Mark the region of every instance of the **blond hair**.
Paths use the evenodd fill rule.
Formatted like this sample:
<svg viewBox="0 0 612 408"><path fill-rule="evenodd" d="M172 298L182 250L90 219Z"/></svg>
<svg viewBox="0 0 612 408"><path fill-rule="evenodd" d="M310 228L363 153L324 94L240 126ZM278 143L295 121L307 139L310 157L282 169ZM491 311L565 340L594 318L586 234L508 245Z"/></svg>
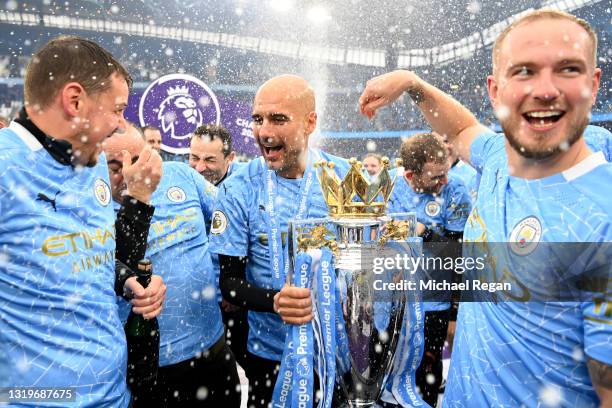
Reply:
<svg viewBox="0 0 612 408"><path fill-rule="evenodd" d="M587 33L591 41L593 47L592 52L592 59L594 66L596 66L597 50L598 41L596 32L594 30L588 22L571 14L559 10L544 8L527 13L511 23L501 32L494 43L492 55L493 71L495 73L497 68L501 46L502 46L503 42L510 32L522 24L544 19L550 19L565 20L573 22L582 27Z"/></svg>

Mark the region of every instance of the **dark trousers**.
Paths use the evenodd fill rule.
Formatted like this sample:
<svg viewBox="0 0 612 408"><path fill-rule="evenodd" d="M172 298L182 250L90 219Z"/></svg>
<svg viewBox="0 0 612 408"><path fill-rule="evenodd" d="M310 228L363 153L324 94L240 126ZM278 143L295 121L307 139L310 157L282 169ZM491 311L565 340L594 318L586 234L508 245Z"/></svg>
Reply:
<svg viewBox="0 0 612 408"><path fill-rule="evenodd" d="M280 362L266 359L257 356L247 351L246 363L244 367L246 375L249 380L249 395L247 408L258 408L262 407L267 408L272 399L274 389L277 379L280 367ZM338 384L336 382L333 396L332 407L344 406L345 404L340 397L342 393ZM316 395L320 388L318 377L315 372L314 376L313 393L313 406L317 404L319 399Z"/></svg>
<svg viewBox="0 0 612 408"><path fill-rule="evenodd" d="M211 349L194 358L169 366L160 367L158 373L158 395L159 407L210 407L239 408L241 399L240 385L235 358L222 337L221 344L216 343Z"/></svg>
<svg viewBox="0 0 612 408"><path fill-rule="evenodd" d="M436 405L442 380L442 373L443 369L442 360L442 351L447 334L449 318L449 310L435 311L425 312L424 335L425 341L423 358L419 367L416 372L416 384L420 391L423 400L433 407L437 406Z"/></svg>
<svg viewBox="0 0 612 408"><path fill-rule="evenodd" d="M272 360L265 359L255 355L247 351L244 369L249 382L249 390L247 407L252 408L266 408L271 401L274 388L280 367L280 362Z"/></svg>
<svg viewBox="0 0 612 408"><path fill-rule="evenodd" d="M248 331L249 328L247 316L248 316L247 310L243 308L237 309L239 310L227 312L221 308L222 316L225 328L226 341L232 351L237 362L244 368L245 364L247 351Z"/></svg>

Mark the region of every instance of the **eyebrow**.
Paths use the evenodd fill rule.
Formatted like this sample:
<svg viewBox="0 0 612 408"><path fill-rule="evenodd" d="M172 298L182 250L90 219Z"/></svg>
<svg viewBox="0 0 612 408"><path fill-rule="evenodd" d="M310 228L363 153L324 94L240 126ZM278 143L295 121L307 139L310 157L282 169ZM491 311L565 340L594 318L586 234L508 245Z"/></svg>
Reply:
<svg viewBox="0 0 612 408"><path fill-rule="evenodd" d="M122 166L123 164L123 162L116 159L112 159L112 160L107 161L107 165L115 164L116 165ZM137 156L133 156L131 162L133 164L138 160L139 156L140 155L135 155Z"/></svg>
<svg viewBox="0 0 612 408"><path fill-rule="evenodd" d="M522 62L520 61L516 63L513 63L507 68L506 72L509 72L515 69L520 69L524 67L529 68L538 67L535 63L530 61L526 61ZM583 67L586 67L586 62L579 58L566 58L554 64L556 65L577 64Z"/></svg>
<svg viewBox="0 0 612 408"><path fill-rule="evenodd" d="M278 112L273 112L275 113L265 114L253 113L252 115L252 119L255 119L267 116L275 120L287 120L291 118L286 114Z"/></svg>

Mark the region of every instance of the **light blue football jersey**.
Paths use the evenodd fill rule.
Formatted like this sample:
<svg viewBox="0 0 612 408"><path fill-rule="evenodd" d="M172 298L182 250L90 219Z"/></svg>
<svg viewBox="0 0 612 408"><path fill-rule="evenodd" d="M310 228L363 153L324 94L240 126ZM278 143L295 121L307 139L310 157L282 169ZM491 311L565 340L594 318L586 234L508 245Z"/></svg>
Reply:
<svg viewBox="0 0 612 408"><path fill-rule="evenodd" d="M393 192L389 201L388 212L416 212L417 220L439 235L445 230L456 232L462 232L471 209L471 198L463 182L459 177L449 174L448 183L436 197L432 194L415 192L404 177L402 168L398 173ZM449 309L450 302L437 302L431 301L424 303L424 311L439 311Z"/></svg>
<svg viewBox="0 0 612 408"><path fill-rule="evenodd" d="M152 261L154 274L161 275L167 287L163 311L158 317L160 329L160 366L172 365L193 358L197 354L211 347L223 334L223 325L216 295L218 288L218 280L212 263L205 223L205 219L211 219L217 189L196 171L183 162L169 161L162 164L163 175L157 188L151 198L151 203L155 208L149 231L146 257ZM121 299L122 321L126 319L130 308L128 303Z"/></svg>
<svg viewBox="0 0 612 408"><path fill-rule="evenodd" d="M470 165L461 160L459 160L457 164L452 167L449 171L449 177L456 177L462 180L467 189L472 202L475 202L477 195L478 191L478 187L480 183L480 176L478 172Z"/></svg>
<svg viewBox="0 0 612 408"><path fill-rule="evenodd" d="M599 404L586 367L587 356L608 364L612 363L612 318L605 315L606 307L581 299L577 301L475 302L461 303L444 402L445 407L460 407L519 406L595 407ZM477 137L471 145L471 161L482 177L476 204L466 224L464 239L466 243L483 242L487 244L509 242L515 258L526 257L532 252L574 242L609 242L612 238L609 198L611 192L612 166L605 161L602 153L596 153L564 172L540 179L529 180L510 176L505 148L505 139L499 135L484 133ZM514 282L527 301L539 288L534 282L546 282L567 272L559 265L560 259L549 255L535 258L538 265L529 269L529 273ZM498 273L507 273L511 277L514 271L502 270L504 263L489 256L488 265Z"/></svg>
<svg viewBox="0 0 612 408"><path fill-rule="evenodd" d="M388 212L416 212L417 220L438 234L442 234L444 230L456 232L462 232L471 209L471 200L464 182L458 177L449 174L448 183L442 190L439 195L415 192L404 177L402 169L398 174L388 206Z"/></svg>
<svg viewBox="0 0 612 408"><path fill-rule="evenodd" d="M239 169L247 165L247 163L243 162L233 161L228 168L227 173L223 180L216 185L217 189L233 174ZM217 254L211 253L211 257L216 275L216 281L219 282L220 272L220 268L218 256ZM217 301L220 303L222 300L222 295L218 287L217 294ZM207 231L210 231L210 219L207 219L206 222L207 227ZM219 286L217 283L217 287Z"/></svg>
<svg viewBox="0 0 612 408"><path fill-rule="evenodd" d="M0 371L9 374L0 376L0 386L21 387L76 387L76 402L56 404L37 402L36 406L126 407L131 399L126 384L127 349L124 332L119 318L114 289L115 279L115 221L105 155L101 155L97 166L75 168L58 163L25 128L13 121L9 128L0 130L0 349Z"/></svg>
<svg viewBox="0 0 612 408"><path fill-rule="evenodd" d="M267 203L268 199L265 187L269 171L261 158L256 158L233 174L220 188L215 213L219 213L219 224L211 230L211 252L231 256L247 256L246 279L258 287L269 289L281 289L274 285L268 244ZM249 332L247 349L252 353L260 357L277 361L281 359L285 341L286 327L278 315L274 313L248 311ZM296 215L301 195L300 188L305 178L293 180L275 176L278 188L276 195L275 204L279 230L282 231L283 245L286 245L286 233L288 229L288 221ZM319 218L327 216L328 212L326 203L323 199L318 178L314 176L306 208L305 218ZM336 163L336 172L343 177L349 169L347 161L310 148L309 153L309 163L322 159ZM314 171L310 166L306 171Z"/></svg>
<svg viewBox="0 0 612 408"><path fill-rule="evenodd" d="M591 150L595 152L601 151L604 155L607 162L612 162L612 133L606 129L602 127L591 125L586 127L584 133L584 137L585 141Z"/></svg>

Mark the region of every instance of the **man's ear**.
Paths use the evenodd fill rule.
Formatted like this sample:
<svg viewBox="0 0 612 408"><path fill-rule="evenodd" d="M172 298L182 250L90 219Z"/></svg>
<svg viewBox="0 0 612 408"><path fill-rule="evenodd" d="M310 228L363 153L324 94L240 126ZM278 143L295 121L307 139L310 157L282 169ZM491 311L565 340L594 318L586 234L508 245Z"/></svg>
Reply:
<svg viewBox="0 0 612 408"><path fill-rule="evenodd" d="M411 181L413 177L414 173L413 171L409 169L405 169L404 173L404 177L408 180Z"/></svg>
<svg viewBox="0 0 612 408"><path fill-rule="evenodd" d="M233 162L233 161L235 158L235 151L233 151L228 154L227 159L230 161L228 162Z"/></svg>
<svg viewBox="0 0 612 408"><path fill-rule="evenodd" d="M592 104L595 104L596 99L600 84L600 81L602 72L600 68L595 68L592 80L592 94L591 98Z"/></svg>
<svg viewBox="0 0 612 408"><path fill-rule="evenodd" d="M487 85L488 93L491 104L494 108L494 110L497 106L496 101L497 101L498 87L497 81L493 75L488 75L487 78Z"/></svg>
<svg viewBox="0 0 612 408"><path fill-rule="evenodd" d="M70 118L81 116L83 114L84 106L84 97L86 96L86 92L82 86L82 85L76 82L69 82L60 90L60 95L62 106L64 113Z"/></svg>
<svg viewBox="0 0 612 408"><path fill-rule="evenodd" d="M309 135L315 130L317 123L317 113L314 111L312 111L307 114L306 119L306 134Z"/></svg>

